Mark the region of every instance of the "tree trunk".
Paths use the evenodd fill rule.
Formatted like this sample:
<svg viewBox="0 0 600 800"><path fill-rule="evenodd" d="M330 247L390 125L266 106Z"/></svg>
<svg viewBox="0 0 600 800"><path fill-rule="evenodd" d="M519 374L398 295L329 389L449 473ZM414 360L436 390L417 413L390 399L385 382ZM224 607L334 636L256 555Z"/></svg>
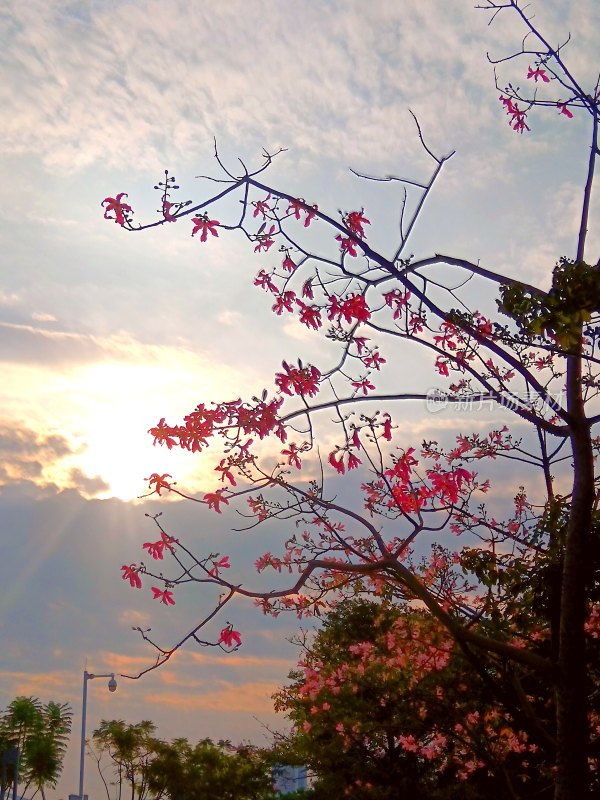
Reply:
<svg viewBox="0 0 600 800"><path fill-rule="evenodd" d="M571 418L571 439L573 454L573 490L565 543L561 595L558 668L556 695L557 737L557 761L558 771L554 800L583 800L590 797L588 754L589 730L587 715L587 698L588 694L584 626L586 615L586 600L590 577L592 512L594 497L593 455L590 430L585 415L581 386L581 360L577 355L569 358L567 373L567 405Z"/></svg>

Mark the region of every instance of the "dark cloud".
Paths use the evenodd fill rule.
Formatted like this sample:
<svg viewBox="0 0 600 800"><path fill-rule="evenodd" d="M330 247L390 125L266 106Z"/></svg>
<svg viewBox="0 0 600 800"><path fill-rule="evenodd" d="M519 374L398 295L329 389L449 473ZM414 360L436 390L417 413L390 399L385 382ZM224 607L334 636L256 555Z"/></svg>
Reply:
<svg viewBox="0 0 600 800"><path fill-rule="evenodd" d="M73 450L65 438L57 434L40 434L20 423L1 421L0 426L0 484L27 481L41 480L44 467L72 454Z"/></svg>
<svg viewBox="0 0 600 800"><path fill-rule="evenodd" d="M17 458L31 460L41 453L57 458L61 458L73 452L67 440L58 434L42 435L21 424L7 421L0 421L0 457L3 461L7 458Z"/></svg>
<svg viewBox="0 0 600 800"><path fill-rule="evenodd" d="M85 475L80 469L72 469L69 474L69 478L71 483L71 487L86 495L93 496L110 489L110 485L104 481L101 477L97 476L92 478Z"/></svg>

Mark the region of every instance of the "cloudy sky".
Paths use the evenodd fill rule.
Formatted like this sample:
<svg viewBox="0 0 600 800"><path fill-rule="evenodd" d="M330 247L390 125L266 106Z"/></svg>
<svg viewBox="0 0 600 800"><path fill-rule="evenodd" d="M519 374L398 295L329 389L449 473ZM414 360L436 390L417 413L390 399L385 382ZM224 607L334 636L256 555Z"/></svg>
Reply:
<svg viewBox="0 0 600 800"><path fill-rule="evenodd" d="M255 394L269 385L282 358L327 359L330 352L323 340L269 314L269 301L251 283L270 256L254 254L240 235L225 236L203 245L176 224L133 235L102 219L101 199L127 191L138 221L151 219L159 203L153 186L169 168L188 198L199 199L208 186L194 176L214 173L213 136L226 163L259 164L262 149L288 148L272 165L269 181L328 210L365 206L383 244L395 234L400 197L396 186L367 184L352 177L347 168L423 180L429 168L407 109L417 114L428 143L438 152L458 151L446 168L411 243L415 253L452 252L546 286L557 256L573 254L581 186L586 167L586 119L568 121L551 112L532 118L532 133L519 137L506 123L485 51L500 57L519 47L523 33L507 14L489 28L489 17L466 0L325 0L310 3L234 0L217 4L193 0L5 0L0 3L0 174L0 361L0 567L1 705L20 692L73 703L78 729L82 670L130 672L147 665L150 653L132 634L131 625L149 625L166 639L185 630L212 601L190 594L174 610L158 606L120 581L119 567L140 558L140 545L152 535L146 515L163 509L168 530L209 551L230 552L240 579L251 581L253 559L276 544L278 531L267 532L261 541L231 533L232 517L220 517L183 503L137 502L150 472L168 472L194 491L214 489L209 461L154 449L146 430L161 418L178 419L199 402ZM263 740L264 725L280 726L268 698L294 664L295 650L286 640L296 627L293 619L266 620L241 603L232 622L244 630L244 647L234 655L186 651L166 668L138 682L121 680L118 693L109 696L100 680L90 685L89 730L103 717L156 720L161 735ZM581 80L593 86L600 13L596 0L540 0L531 5L551 42L573 34L568 59ZM57 797L77 790L77 748L74 740ZM413 408L409 428L419 436L441 423ZM499 80L524 80L525 63L507 65Z"/></svg>

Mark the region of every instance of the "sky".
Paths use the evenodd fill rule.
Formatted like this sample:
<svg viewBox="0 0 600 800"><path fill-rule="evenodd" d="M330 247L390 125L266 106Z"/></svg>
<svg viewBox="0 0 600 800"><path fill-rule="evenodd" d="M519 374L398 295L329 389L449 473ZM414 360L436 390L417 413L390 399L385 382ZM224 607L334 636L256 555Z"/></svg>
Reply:
<svg viewBox="0 0 600 800"><path fill-rule="evenodd" d="M235 513L218 516L190 503L136 499L145 492L147 475L168 472L193 493L214 489L211 459L155 449L147 430L162 417L176 421L200 402L256 394L269 387L283 358L325 363L333 351L323 338L269 313L270 301L251 285L255 274L270 261L236 234L202 244L178 223L131 235L102 218L101 200L126 191L140 221L152 219L160 202L153 186L169 168L189 199L199 200L211 187L195 176L218 173L213 141L227 164L259 165L262 151L286 148L269 169L268 181L327 210L365 206L378 245L393 247L401 198L397 185L361 182L347 169L423 180L429 169L408 108L417 115L427 142L437 152L457 151L441 176L410 244L415 254L454 253L546 287L557 256L573 254L586 157L586 121L548 113L532 118L532 133L516 135L506 122L486 52L499 57L518 49L523 33L507 13L488 26L489 16L467 0L274 2L238 0L218 4L187 0L3 0L0 4L0 246L0 575L3 591L0 603L0 707L19 693L72 703L75 733L55 797L77 792L82 671L130 673L148 666L152 655L130 628L144 625L168 644L215 601L190 592L171 610L121 582L120 566L140 559L142 543L154 535L146 515L162 511L165 527L207 551L229 553L238 579L252 584L254 558L283 540L274 527L255 535L233 533ZM270 729L286 727L269 700L297 660L297 648L288 641L299 625L293 618L266 619L249 604L239 603L231 620L244 634L244 646L234 654L184 650L165 667L138 681L120 679L117 693L108 695L104 680L89 685L88 732L103 718L153 719L162 737L246 739L264 745ZM580 79L593 86L600 10L595 0L539 0L530 6L549 40L559 42L570 30L569 62ZM455 423L418 407L406 412L406 432L420 437ZM513 62L500 71L500 81L523 80L526 64ZM412 373L426 381L424 366L410 362L388 378ZM86 786L95 799L102 795L89 761Z"/></svg>

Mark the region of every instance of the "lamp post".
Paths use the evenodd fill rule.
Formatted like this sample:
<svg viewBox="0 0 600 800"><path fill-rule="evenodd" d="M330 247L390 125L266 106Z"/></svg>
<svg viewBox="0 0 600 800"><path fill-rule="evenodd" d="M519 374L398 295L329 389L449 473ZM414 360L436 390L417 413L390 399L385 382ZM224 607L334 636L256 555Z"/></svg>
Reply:
<svg viewBox="0 0 600 800"><path fill-rule="evenodd" d="M117 684L114 673L102 674L98 674L90 673L84 669L83 678L82 713L80 757L79 789L78 800L84 800L83 788L84 784L84 768L85 746L86 717L87 701L87 684L88 680L96 678L109 678L108 685L109 692L115 692L117 688Z"/></svg>

